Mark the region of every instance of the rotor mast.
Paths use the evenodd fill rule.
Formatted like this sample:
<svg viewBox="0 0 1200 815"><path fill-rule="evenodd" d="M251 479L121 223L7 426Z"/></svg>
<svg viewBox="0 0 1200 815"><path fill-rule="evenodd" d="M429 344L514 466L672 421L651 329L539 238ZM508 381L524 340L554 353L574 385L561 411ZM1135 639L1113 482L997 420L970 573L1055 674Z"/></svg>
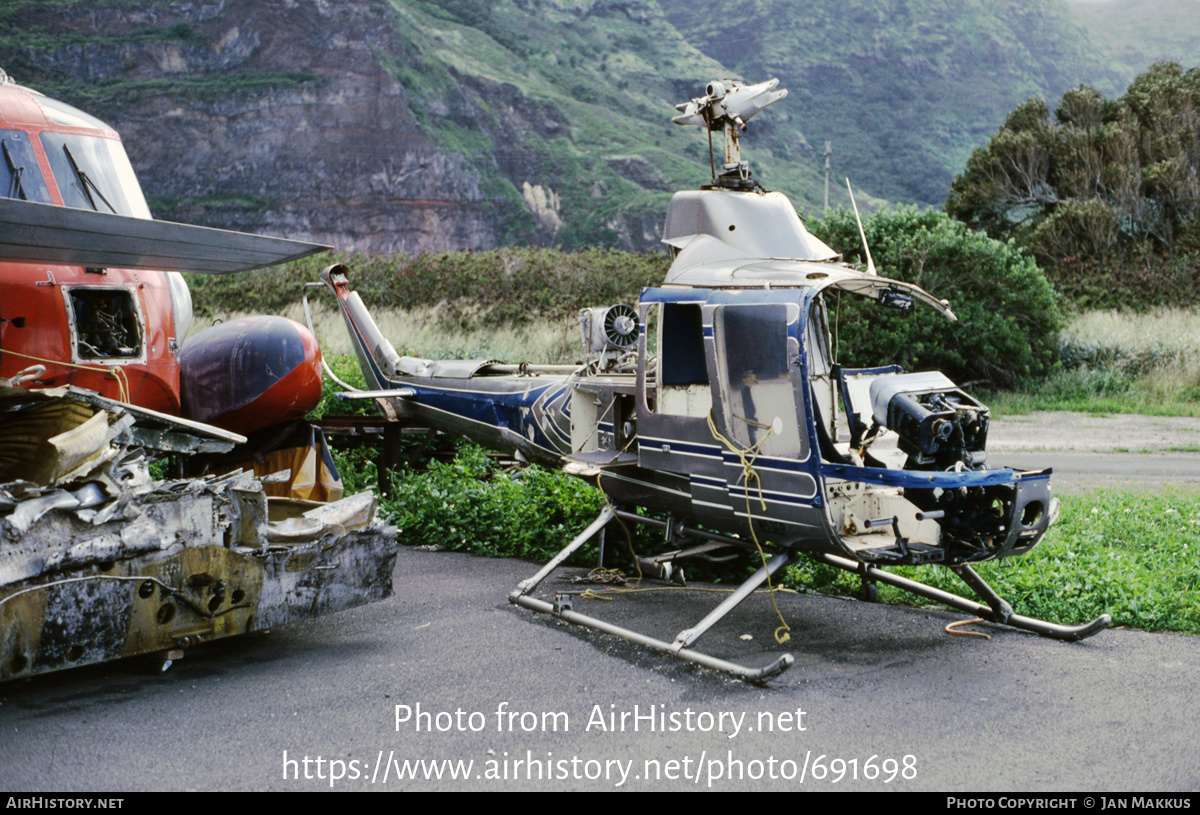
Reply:
<svg viewBox="0 0 1200 815"><path fill-rule="evenodd" d="M730 189L753 189L756 183L752 179L748 163L741 158L739 141L741 134L747 130L747 121L764 108L786 97L787 89L775 90L779 79L773 79L749 86L737 79L712 80L707 84L704 96L676 105L679 114L671 119L677 124L705 126L709 134L711 154L711 140L713 131L723 131L725 143L725 160L719 175L713 162L713 184Z"/></svg>

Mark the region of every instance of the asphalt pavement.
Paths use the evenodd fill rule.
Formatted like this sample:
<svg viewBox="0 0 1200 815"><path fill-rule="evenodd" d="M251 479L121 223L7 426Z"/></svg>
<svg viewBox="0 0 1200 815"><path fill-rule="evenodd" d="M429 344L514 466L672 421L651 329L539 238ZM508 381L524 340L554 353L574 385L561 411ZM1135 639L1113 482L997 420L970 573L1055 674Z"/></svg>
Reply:
<svg viewBox="0 0 1200 815"><path fill-rule="evenodd" d="M1080 643L1063 643L985 623L967 627L991 638L948 634L944 626L966 616L952 611L895 607L824 596L779 595L779 608L791 627L790 642L775 643L777 620L766 595L754 596L699 642L700 649L745 664L760 664L785 651L796 657L792 669L764 685L756 685L510 604L507 595L537 564L403 548L397 561L393 598L305 623L201 645L164 672L150 659L135 659L0 684L0 788L11 791L619 790L883 790L1051 792L1193 791L1200 789L1199 638L1111 629ZM577 599L574 608L668 640L706 614L720 596L704 591L653 591L603 601ZM548 591L573 584L546 581Z"/></svg>

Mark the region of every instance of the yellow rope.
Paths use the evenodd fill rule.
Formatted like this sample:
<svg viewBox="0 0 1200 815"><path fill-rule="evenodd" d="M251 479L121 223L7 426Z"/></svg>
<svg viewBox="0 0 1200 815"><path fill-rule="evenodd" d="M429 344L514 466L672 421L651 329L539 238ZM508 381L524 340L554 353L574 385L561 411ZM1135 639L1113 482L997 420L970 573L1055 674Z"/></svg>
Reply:
<svg viewBox="0 0 1200 815"><path fill-rule="evenodd" d="M765 553L755 531L751 512L750 497L750 481L752 477L757 485L761 509L765 512L766 506L760 477L753 468L753 464L763 445L775 429L768 427L762 439L749 448L741 449L718 431L711 410L707 416L708 427L714 438L721 442L738 457L743 469L743 485L746 503L747 523L754 543L762 561L772 605L781 623L774 633L777 643L784 644L790 639L790 629L778 607L774 596L776 589L772 583Z"/></svg>
<svg viewBox="0 0 1200 815"><path fill-rule="evenodd" d="M632 536L622 519L616 514L616 510L600 483L602 472L598 472L596 476L597 484L597 488L600 492L607 508L613 512L613 516L620 526L626 538L630 554L634 564L637 570L638 576L635 586L640 585L643 578L643 574L641 570L640 563L633 545Z"/></svg>
<svg viewBox="0 0 1200 815"><path fill-rule="evenodd" d="M946 625L944 629L946 633L961 636L972 636L985 638L990 640L991 636L985 633L973 631L958 630L958 626L963 626L981 622L985 622L983 618L972 618L974 619L960 620Z"/></svg>
<svg viewBox="0 0 1200 815"><path fill-rule="evenodd" d="M70 363L59 360L49 359L5 349L3 353L43 363L53 364L75 369L100 372L105 372L111 377L117 380L118 386L118 400L125 403L130 403L130 395L127 375L121 366L113 365L106 369L101 366L93 366Z"/></svg>

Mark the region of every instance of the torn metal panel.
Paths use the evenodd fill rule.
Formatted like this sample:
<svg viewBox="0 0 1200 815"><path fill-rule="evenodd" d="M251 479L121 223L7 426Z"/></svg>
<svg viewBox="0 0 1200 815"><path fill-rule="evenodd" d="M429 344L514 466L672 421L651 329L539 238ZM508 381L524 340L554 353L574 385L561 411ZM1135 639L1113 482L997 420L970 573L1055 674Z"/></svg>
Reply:
<svg viewBox="0 0 1200 815"><path fill-rule="evenodd" d="M223 453L246 441L245 437L222 429L106 398L92 391L73 386L36 390L0 385L0 482L21 479L35 480L77 475L60 466L60 472L43 474L39 471L47 466L40 461L48 454L56 459L72 456L79 460L77 466L98 456L111 444L177 454ZM102 412L107 416L108 431L103 431L103 421L94 418ZM89 421L93 422L83 434L79 430ZM97 449L88 450L89 442Z"/></svg>
<svg viewBox="0 0 1200 815"><path fill-rule="evenodd" d="M291 505L274 514L260 480L247 472L160 482L152 479L132 428L146 419L115 405L102 405L66 392L46 401L44 393L29 397L29 404L52 405L56 399L94 411L88 416L72 408L76 428L93 424L92 437L81 446L83 467L68 455L61 466L25 473L37 477L0 483L0 681L139 654L174 651L197 643L329 613L391 596L397 531L376 519L374 496L362 493L332 504ZM170 434L189 436L191 428L156 415L147 421ZM6 422L22 399L19 393L0 393L0 418ZM41 430L40 444L61 435L54 423Z"/></svg>

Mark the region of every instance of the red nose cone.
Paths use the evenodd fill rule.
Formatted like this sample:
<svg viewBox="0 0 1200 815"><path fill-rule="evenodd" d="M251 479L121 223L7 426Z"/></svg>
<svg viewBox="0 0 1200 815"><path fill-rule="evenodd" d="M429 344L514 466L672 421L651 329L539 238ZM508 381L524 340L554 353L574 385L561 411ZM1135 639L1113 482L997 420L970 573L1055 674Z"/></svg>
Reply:
<svg viewBox="0 0 1200 815"><path fill-rule="evenodd" d="M180 354L181 401L184 416L242 434L303 417L319 403L321 396L321 355L316 339L307 328L287 318L272 316L256 316L237 319L214 326L189 339Z"/></svg>

